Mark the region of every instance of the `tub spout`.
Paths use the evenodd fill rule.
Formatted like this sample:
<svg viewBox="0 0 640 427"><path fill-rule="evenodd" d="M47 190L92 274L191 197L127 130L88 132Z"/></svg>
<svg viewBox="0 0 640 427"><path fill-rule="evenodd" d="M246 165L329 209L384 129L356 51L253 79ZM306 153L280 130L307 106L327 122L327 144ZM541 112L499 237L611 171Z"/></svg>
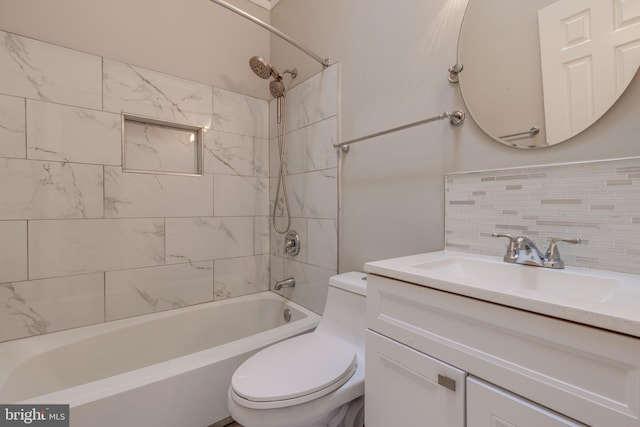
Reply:
<svg viewBox="0 0 640 427"><path fill-rule="evenodd" d="M274 290L279 291L284 288L290 288L295 287L295 279L293 277L279 281L277 281L275 285Z"/></svg>

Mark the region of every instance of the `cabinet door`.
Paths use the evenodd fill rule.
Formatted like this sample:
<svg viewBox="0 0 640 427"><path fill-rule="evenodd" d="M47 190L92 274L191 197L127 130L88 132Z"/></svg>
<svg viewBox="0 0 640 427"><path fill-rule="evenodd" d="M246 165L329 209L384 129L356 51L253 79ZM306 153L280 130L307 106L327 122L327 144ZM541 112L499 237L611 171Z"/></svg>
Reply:
<svg viewBox="0 0 640 427"><path fill-rule="evenodd" d="M585 425L564 417L526 400L473 377L467 377L467 427L564 427L568 426L577 427L583 427Z"/></svg>
<svg viewBox="0 0 640 427"><path fill-rule="evenodd" d="M365 399L365 421L367 427L388 427L392 426L423 427L464 427L465 379L466 373L401 344L368 330L366 338Z"/></svg>

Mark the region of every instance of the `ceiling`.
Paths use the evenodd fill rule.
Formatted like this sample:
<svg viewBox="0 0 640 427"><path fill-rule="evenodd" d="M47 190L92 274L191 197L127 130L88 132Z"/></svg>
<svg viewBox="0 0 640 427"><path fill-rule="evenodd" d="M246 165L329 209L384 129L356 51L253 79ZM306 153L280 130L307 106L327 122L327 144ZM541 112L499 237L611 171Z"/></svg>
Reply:
<svg viewBox="0 0 640 427"><path fill-rule="evenodd" d="M270 10L280 1L278 0L249 0L256 4L268 10Z"/></svg>

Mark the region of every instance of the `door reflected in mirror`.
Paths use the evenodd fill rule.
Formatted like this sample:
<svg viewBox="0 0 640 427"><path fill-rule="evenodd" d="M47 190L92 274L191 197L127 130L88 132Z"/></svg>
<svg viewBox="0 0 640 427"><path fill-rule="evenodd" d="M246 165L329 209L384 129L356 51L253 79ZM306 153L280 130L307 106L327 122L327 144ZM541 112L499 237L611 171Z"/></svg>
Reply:
<svg viewBox="0 0 640 427"><path fill-rule="evenodd" d="M459 76L461 92L470 115L487 134L501 143L518 148L539 148L551 146L564 141L580 133L600 118L614 104L635 76L640 65L640 0L523 0L519 1L499 0L469 0L461 29L458 48L458 63L464 67Z"/></svg>

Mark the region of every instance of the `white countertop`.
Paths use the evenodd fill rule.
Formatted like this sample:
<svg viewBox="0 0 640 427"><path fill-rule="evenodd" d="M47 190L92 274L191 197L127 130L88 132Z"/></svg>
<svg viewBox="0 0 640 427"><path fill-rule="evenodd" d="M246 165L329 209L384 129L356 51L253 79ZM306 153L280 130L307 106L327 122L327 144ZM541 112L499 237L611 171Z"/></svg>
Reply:
<svg viewBox="0 0 640 427"><path fill-rule="evenodd" d="M414 284L545 315L626 334L640 338L640 275L570 267L560 270L554 270L528 266L504 263L501 258L449 251L440 251L366 263L365 268L366 272ZM467 283L463 280L450 280L436 274L430 274L428 269L419 267L424 264L452 258L481 261L509 273L509 268L526 270L514 270L514 281L518 275L525 274L533 269L541 269L553 272L554 279L567 279L576 282L576 277L602 278L615 280L618 284L608 296L599 302L582 298L577 291L575 298L565 293L556 295L552 292L533 292L526 289L501 285L476 285ZM579 282L571 287L579 289Z"/></svg>

